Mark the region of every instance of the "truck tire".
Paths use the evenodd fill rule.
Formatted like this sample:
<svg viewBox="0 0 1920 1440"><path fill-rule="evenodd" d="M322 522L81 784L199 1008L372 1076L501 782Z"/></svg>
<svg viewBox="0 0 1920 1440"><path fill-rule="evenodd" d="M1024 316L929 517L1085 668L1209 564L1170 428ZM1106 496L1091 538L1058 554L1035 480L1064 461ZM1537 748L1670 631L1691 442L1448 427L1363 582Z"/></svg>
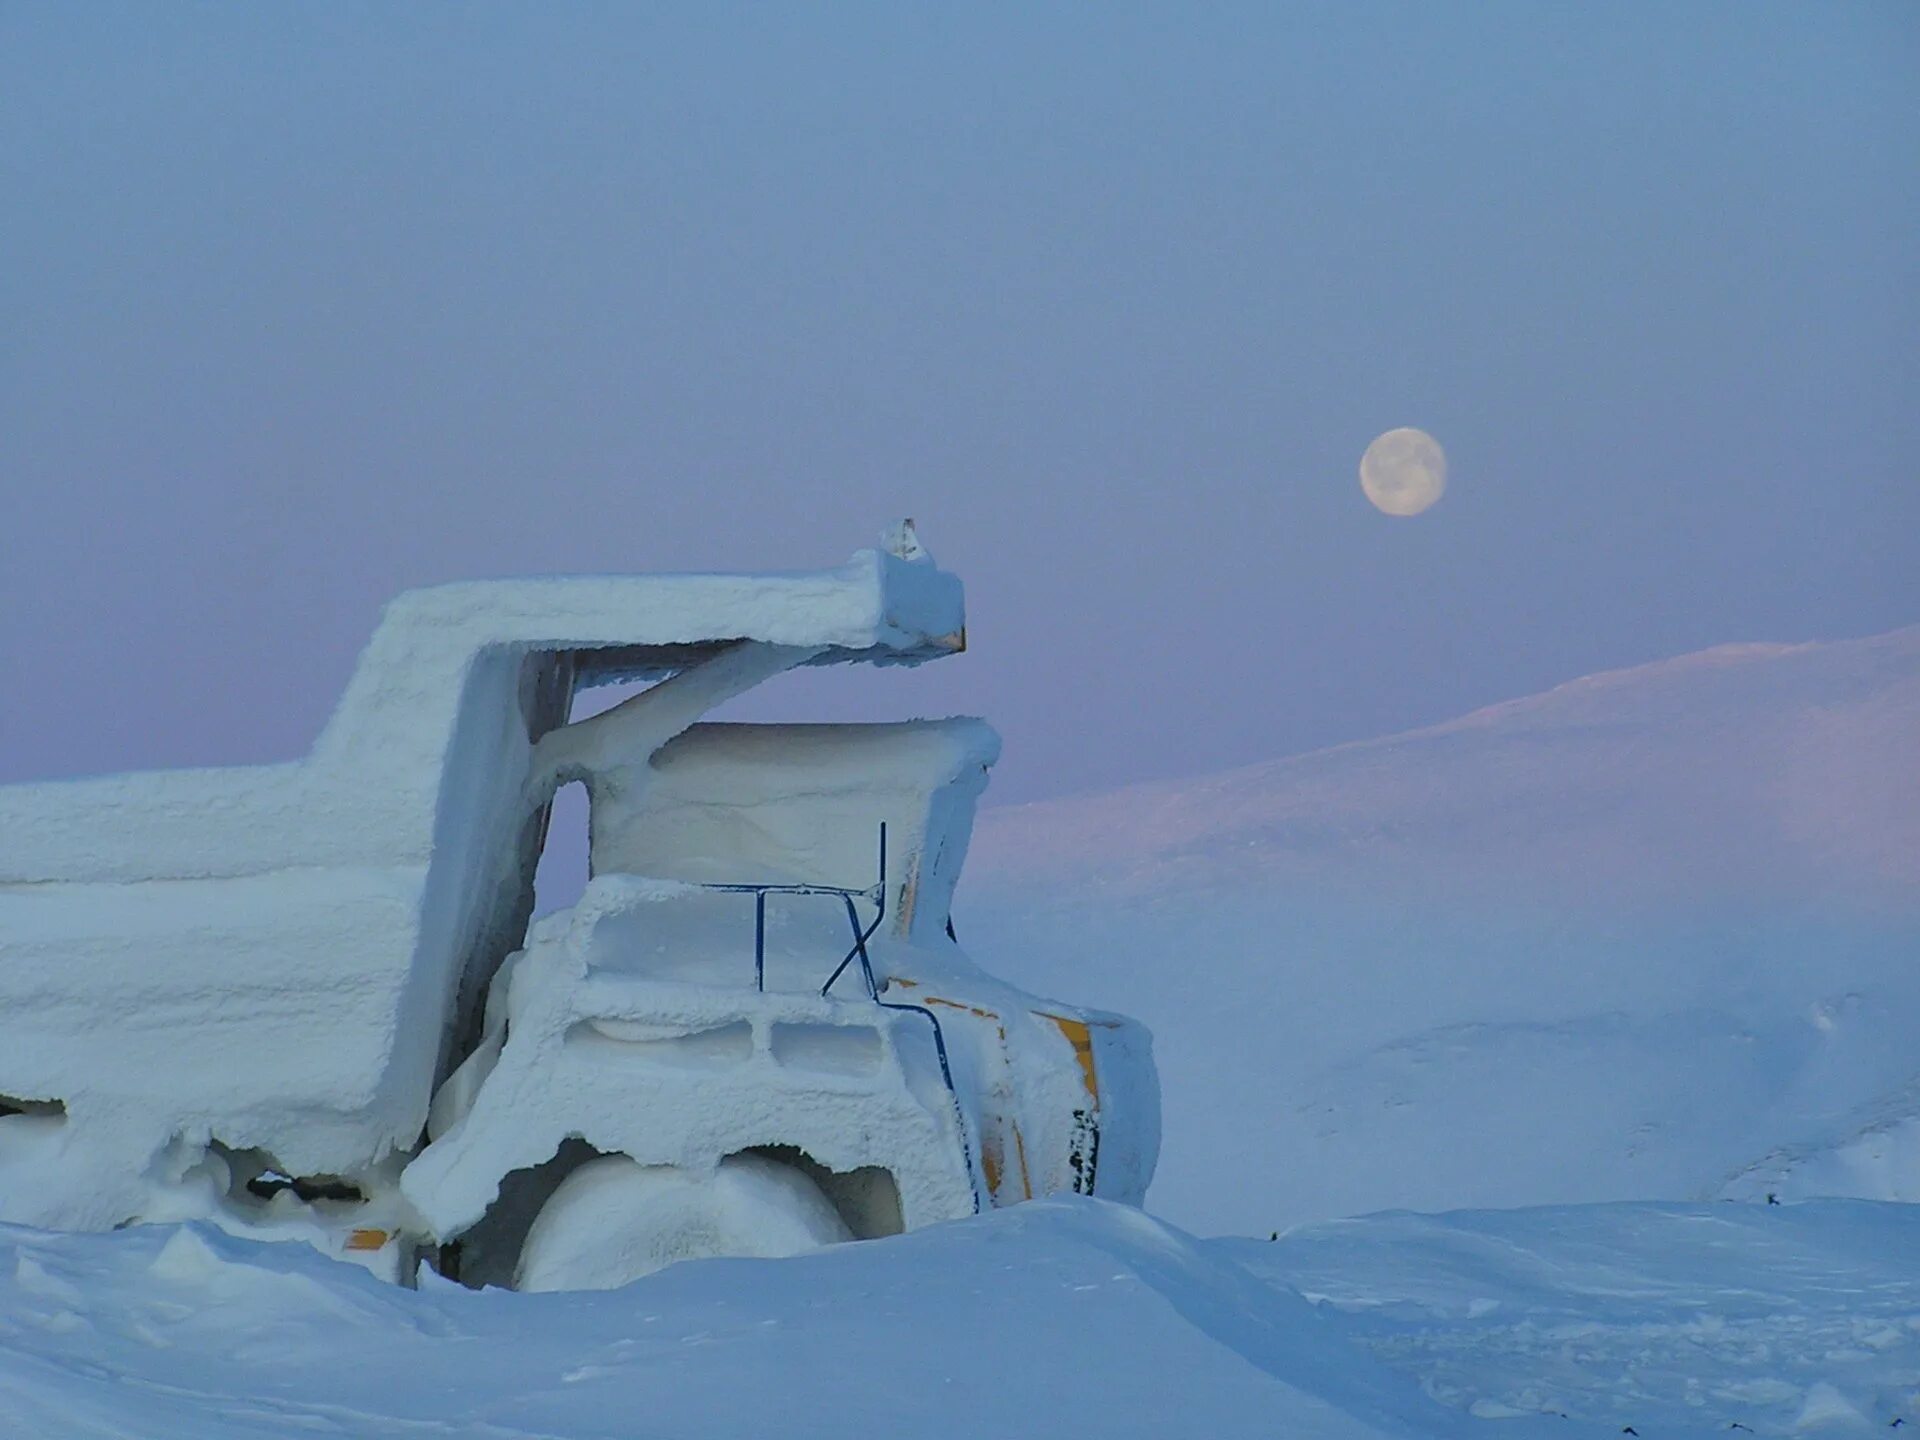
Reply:
<svg viewBox="0 0 1920 1440"><path fill-rule="evenodd" d="M679 1260L719 1256L781 1257L852 1238L851 1231L816 1184L797 1168L759 1155L741 1154L725 1158L713 1171L699 1172L673 1166L643 1166L623 1155L598 1156L573 1171L551 1195L531 1225L515 1271L515 1288L525 1291L613 1289Z"/></svg>

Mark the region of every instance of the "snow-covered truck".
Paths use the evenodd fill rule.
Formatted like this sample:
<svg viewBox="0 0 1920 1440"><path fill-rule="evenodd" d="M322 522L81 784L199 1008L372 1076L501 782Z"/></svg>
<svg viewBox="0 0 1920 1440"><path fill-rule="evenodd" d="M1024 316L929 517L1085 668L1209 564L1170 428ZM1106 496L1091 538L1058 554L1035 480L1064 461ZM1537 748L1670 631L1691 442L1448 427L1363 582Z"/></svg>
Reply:
<svg viewBox="0 0 1920 1440"><path fill-rule="evenodd" d="M812 574L593 577L465 583L411 592L391 603L310 757L286 765L151 773L0 787L0 1220L74 1230L199 1218L248 1235L302 1237L404 1283L424 1260L468 1283L547 1289L616 1285L683 1256L778 1253L892 1233L1053 1192L1141 1200L1158 1152L1158 1093L1146 1031L1131 1020L1030 996L975 967L957 943L949 907L998 738L979 720L777 725L702 722L711 708L797 665L924 663L964 648L963 593L903 525L838 569ZM588 793L590 877L576 905L530 919L555 789L578 780ZM640 688L607 710L574 720L575 696L608 683Z"/></svg>

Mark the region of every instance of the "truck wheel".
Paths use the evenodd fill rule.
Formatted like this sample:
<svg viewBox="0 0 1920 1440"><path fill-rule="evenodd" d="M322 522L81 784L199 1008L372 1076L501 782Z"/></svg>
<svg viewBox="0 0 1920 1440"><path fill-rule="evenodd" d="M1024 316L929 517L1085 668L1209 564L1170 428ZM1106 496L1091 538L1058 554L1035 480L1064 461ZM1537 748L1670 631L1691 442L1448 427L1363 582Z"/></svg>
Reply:
<svg viewBox="0 0 1920 1440"><path fill-rule="evenodd" d="M854 1237L817 1185L797 1168L759 1155L741 1154L725 1158L713 1171L701 1173L673 1166L643 1166L623 1155L600 1156L574 1169L547 1200L529 1230L515 1273L515 1288L524 1291L611 1289L683 1259L719 1256L781 1257Z"/></svg>

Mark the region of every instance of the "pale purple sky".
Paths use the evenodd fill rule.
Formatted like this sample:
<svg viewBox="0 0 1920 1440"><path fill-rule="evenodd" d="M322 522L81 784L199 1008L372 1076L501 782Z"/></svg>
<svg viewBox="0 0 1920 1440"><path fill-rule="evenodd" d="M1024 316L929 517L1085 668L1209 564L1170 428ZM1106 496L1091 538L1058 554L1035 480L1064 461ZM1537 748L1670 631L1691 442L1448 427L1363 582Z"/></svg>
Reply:
<svg viewBox="0 0 1920 1440"><path fill-rule="evenodd" d="M1920 621L1920 14L1914 4L1365 4L1121 7L59 4L11 0L0 21L0 780L296 756L317 732L385 598L407 585L500 573L827 566L909 513L940 560L968 579L974 651L918 672L789 678L760 714L985 713L1008 737L995 798L1019 799L1211 769L1423 723L1591 671L1727 641L1855 635ZM1448 497L1413 521L1369 510L1354 477L1366 441L1398 424L1430 429L1452 459Z"/></svg>

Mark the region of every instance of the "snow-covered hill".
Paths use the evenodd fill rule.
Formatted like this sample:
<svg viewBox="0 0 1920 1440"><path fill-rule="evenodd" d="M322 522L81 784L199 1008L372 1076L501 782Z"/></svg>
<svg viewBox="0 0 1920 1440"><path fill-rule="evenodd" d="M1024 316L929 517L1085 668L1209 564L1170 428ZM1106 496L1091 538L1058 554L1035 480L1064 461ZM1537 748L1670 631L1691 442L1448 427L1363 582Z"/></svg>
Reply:
<svg viewBox="0 0 1920 1440"><path fill-rule="evenodd" d="M970 949L1004 974L1139 1015L1154 1029L1165 1094L1165 1147L1151 1203L1174 1221L1206 1231L1262 1232L1300 1221L1399 1206L1426 1208L1783 1192L1920 1198L1920 628L1854 642L1732 646L1581 680L1429 729L1208 777L983 813L957 918Z"/></svg>
<svg viewBox="0 0 1920 1440"><path fill-rule="evenodd" d="M1650 1437L1879 1433L1920 1422L1920 1209L1872 1204L1616 1206L1337 1222L1269 1242L1196 1240L1120 1206L1067 1199L788 1260L689 1261L618 1291L529 1295L469 1291L432 1277L419 1293L387 1285L298 1244L259 1244L200 1229L153 1226L82 1236L0 1227L0 1434L40 1440L234 1440L262 1436L620 1437L1048 1436L1444 1440L1490 1433L1575 1440L1633 1432Z"/></svg>

